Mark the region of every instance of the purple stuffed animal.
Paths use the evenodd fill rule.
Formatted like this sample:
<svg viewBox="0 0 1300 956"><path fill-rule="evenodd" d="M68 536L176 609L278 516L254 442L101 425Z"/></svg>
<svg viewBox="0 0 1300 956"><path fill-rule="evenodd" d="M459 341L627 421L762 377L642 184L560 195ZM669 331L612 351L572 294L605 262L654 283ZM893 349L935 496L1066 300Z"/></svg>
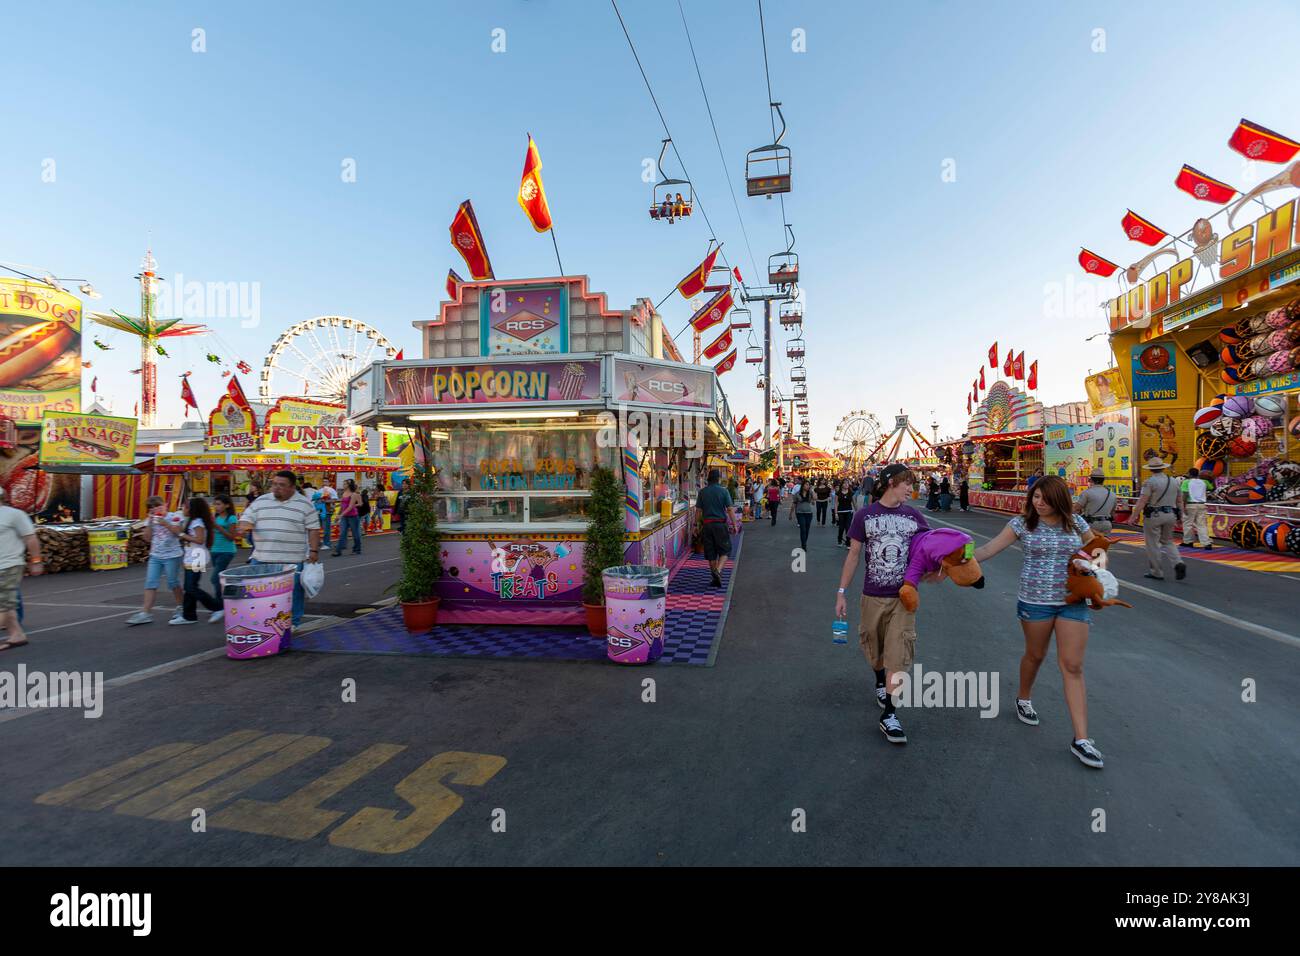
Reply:
<svg viewBox="0 0 1300 956"><path fill-rule="evenodd" d="M912 537L907 568L899 595L901 603L909 611L914 612L919 605L917 585L924 576L945 567L948 575L958 586L984 588L984 579L978 561L964 556L967 545L973 543L973 539L965 533L950 529L936 529L920 532Z"/></svg>

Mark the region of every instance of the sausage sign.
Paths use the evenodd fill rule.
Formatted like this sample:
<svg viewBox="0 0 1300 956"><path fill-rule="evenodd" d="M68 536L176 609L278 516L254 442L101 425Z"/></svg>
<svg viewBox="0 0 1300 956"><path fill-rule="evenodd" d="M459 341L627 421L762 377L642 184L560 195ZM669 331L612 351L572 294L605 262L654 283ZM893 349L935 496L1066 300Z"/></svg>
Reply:
<svg viewBox="0 0 1300 956"><path fill-rule="evenodd" d="M41 442L39 460L41 465L131 465L135 458L137 419L99 415L55 412L46 411L41 423Z"/></svg>

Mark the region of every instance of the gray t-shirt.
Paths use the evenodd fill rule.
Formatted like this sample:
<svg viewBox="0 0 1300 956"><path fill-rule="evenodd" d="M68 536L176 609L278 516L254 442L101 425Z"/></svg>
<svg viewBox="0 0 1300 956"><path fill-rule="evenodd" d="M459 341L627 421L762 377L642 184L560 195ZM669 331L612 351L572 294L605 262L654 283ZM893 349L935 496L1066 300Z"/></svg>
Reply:
<svg viewBox="0 0 1300 956"><path fill-rule="evenodd" d="M1080 515L1071 515L1071 527L1067 530L1039 521L1034 531L1028 530L1023 516L1017 516L1008 523L1021 542L1024 553L1024 561L1020 577L1018 600L1027 604L1062 605L1066 604L1069 562L1075 551L1082 547L1082 537L1089 532L1088 525Z"/></svg>
<svg viewBox="0 0 1300 956"><path fill-rule="evenodd" d="M1102 485L1092 485L1080 494L1078 501L1083 515L1094 518L1099 517L1112 518L1117 499L1114 493Z"/></svg>
<svg viewBox="0 0 1300 956"><path fill-rule="evenodd" d="M5 570L26 564L26 550L25 537L35 534L35 528L30 518L23 511L8 505L0 505L0 570Z"/></svg>
<svg viewBox="0 0 1300 956"><path fill-rule="evenodd" d="M727 489L719 484L709 484L699 492L696 501L697 507L701 510L703 520L716 522L726 520L726 511L734 505L731 496Z"/></svg>
<svg viewBox="0 0 1300 956"><path fill-rule="evenodd" d="M240 520L254 527L254 544L253 559L264 563L303 563L308 557L309 531L321 529L320 518L314 505L304 495L296 494L282 502L269 493L258 497L242 514Z"/></svg>
<svg viewBox="0 0 1300 956"><path fill-rule="evenodd" d="M161 560L167 560L181 557L183 553L183 548L178 536L169 526L164 523L162 518L155 519L151 516L150 520L152 525L150 555ZM175 523L183 521L183 513L179 512L167 513L163 518L167 521Z"/></svg>
<svg viewBox="0 0 1300 956"><path fill-rule="evenodd" d="M1172 507L1176 505L1181 483L1168 474L1162 473L1150 476L1142 486L1141 493L1147 497L1147 507Z"/></svg>

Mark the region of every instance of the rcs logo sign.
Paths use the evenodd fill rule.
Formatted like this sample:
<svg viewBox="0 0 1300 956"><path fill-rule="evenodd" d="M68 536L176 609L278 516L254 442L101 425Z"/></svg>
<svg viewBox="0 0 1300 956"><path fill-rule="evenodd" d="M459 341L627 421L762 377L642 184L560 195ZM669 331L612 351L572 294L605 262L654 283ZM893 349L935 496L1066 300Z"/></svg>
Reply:
<svg viewBox="0 0 1300 956"><path fill-rule="evenodd" d="M678 381L657 379L651 378L644 383L647 390L658 393L679 396L684 396L686 393L686 387L684 383Z"/></svg>

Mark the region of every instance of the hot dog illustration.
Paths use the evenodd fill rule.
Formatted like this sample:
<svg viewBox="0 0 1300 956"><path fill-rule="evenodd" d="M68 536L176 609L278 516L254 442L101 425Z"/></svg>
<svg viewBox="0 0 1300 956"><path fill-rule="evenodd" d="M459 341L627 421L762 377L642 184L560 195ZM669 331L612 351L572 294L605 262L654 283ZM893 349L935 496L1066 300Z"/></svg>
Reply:
<svg viewBox="0 0 1300 956"><path fill-rule="evenodd" d="M62 321L56 320L29 325L0 341L0 387L14 386L51 363L75 342L78 334L72 326Z"/></svg>
<svg viewBox="0 0 1300 956"><path fill-rule="evenodd" d="M67 441L69 445L77 450L103 460L111 460L117 457L118 451L112 447L103 445L82 438L72 438Z"/></svg>

